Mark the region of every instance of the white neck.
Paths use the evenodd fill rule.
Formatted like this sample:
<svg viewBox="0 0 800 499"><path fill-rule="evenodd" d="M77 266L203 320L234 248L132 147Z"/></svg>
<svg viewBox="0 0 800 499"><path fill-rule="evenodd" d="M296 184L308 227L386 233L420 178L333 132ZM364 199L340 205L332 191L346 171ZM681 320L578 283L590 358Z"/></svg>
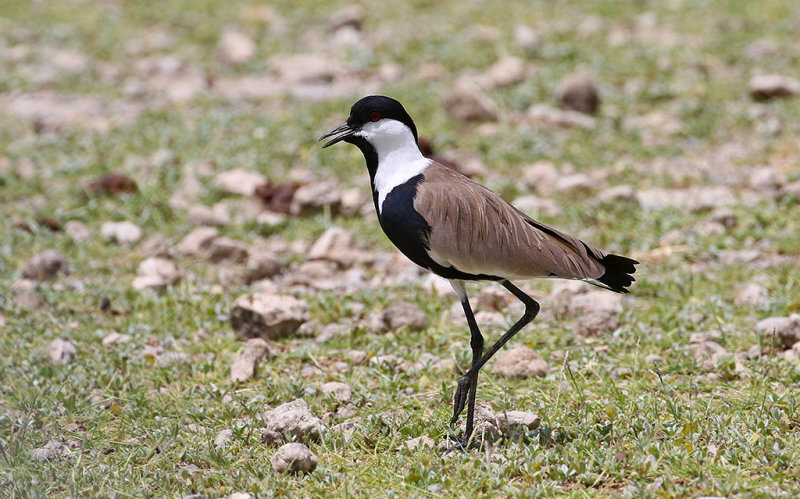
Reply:
<svg viewBox="0 0 800 499"><path fill-rule="evenodd" d="M390 119L384 119L377 122L364 124L357 134L363 137L374 147L378 157L378 165L374 180L374 188L378 195L378 202L377 206L380 214L385 197L396 187L403 184L424 171L431 161L423 156L420 151L411 129L401 122Z"/></svg>

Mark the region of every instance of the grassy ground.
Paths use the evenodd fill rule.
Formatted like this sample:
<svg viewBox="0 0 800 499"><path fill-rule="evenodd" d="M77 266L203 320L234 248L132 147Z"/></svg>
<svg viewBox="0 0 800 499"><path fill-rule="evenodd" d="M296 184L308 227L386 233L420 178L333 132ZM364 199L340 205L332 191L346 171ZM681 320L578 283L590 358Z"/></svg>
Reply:
<svg viewBox="0 0 800 499"><path fill-rule="evenodd" d="M306 294L314 318L324 324L348 318L351 303L363 303L370 312L402 298L419 303L432 321L426 331L376 335L357 325L326 343L307 338L279 341L277 357L261 366L259 378L236 385L229 382L230 363L240 348L226 320L232 302L247 287L229 287L216 294L217 266L201 260L178 260L190 272L180 284L161 295L136 292L129 286L141 257L133 250L94 238L81 244L39 222L81 220L97 233L105 221L130 220L175 242L192 229L183 212L166 204L187 163L206 160L215 171L249 167L282 182L299 166L317 177L368 190L362 159L352 147L321 151L314 139L342 119L358 94L318 102L277 96L251 103L231 102L210 91L184 104L158 105L126 95L123 84L137 77L136 61L170 53L215 79L263 71L276 53L325 52L369 74L385 63L400 63L406 76L378 88L404 102L422 132L440 148L476 151L489 168L482 181L510 198L529 192L518 180L521 165L543 159L584 172L608 168L607 185L630 184L638 188L712 186L766 164L799 181L800 99L753 103L746 86L753 71L800 74L800 47L795 37L800 13L791 0L680 2L393 2L367 12L361 48L326 49L328 17L344 4L311 0L278 2L261 11L242 1L0 2L0 97L47 93L135 103L136 115L107 130L90 127L91 113L54 127L0 109L0 478L2 496L36 497L228 495L239 491L264 496L585 496L795 495L800 493L799 367L774 354L749 361L737 372L732 361L705 369L687 349L690 333L715 330L730 353L775 342L754 332L757 319L787 315L800 307L800 206L795 198L760 197L733 205L739 224L724 234L691 233L710 213L676 208L644 210L634 203L595 203L574 191L551 194L564 213L539 218L612 251L640 257L643 263L620 328L603 337L579 338L573 320L538 319L511 343L531 346L552 364L546 379L507 380L486 372L477 395L497 410L523 409L542 416L542 428L521 442L500 442L495 450L506 459L493 463L481 453L450 454L406 449L402 442L424 434L438 441L445 435L456 374L446 369L360 365L324 378L300 376L302 366L330 364L356 348L374 355L393 354L413 364L425 351L469 365L466 325L444 319L453 299L425 294L416 283L369 289L347 296L324 292ZM355 393L348 407L368 419L349 440L329 433L311 447L321 465L309 476L275 476L268 460L276 448L260 443L258 413L299 396L330 425L341 422L336 403L314 389L327 380L346 381ZM486 70L501 53L523 57L537 72L519 85L488 91L502 115L494 135L452 119L441 100L458 74ZM595 130L585 131L529 126L509 117L538 102L554 103L556 82L578 67L592 74L605 97ZM311 240L333 224L349 228L366 248L391 251L373 218L292 218L274 229L251 223L224 226L223 234L250 243L257 239ZM38 289L48 306L33 311L19 305L15 285L25 260L49 247L64 253L73 273ZM221 31L235 25L258 42L252 61L231 69L213 55ZM110 171L131 174L140 192L119 197L86 194L87 182ZM627 117L659 113L679 122L674 133L625 127ZM48 58L39 51L58 49L81 54L90 61L81 71L46 74L63 56ZM769 301L758 307L734 304L738 284L755 280L769 291ZM66 366L49 364L43 350L55 338L70 339L79 352ZM189 361L162 363L136 353L153 342L189 354ZM71 446L71 455L40 463L30 453L53 438ZM526 50L513 44L512 30L518 22L534 27L542 40ZM417 77L417 68L432 61L441 65L445 75L434 82ZM757 261L727 264L716 254L757 250ZM99 342L111 330L132 335L131 343L108 349ZM745 55L753 42L769 39L775 48L753 58ZM236 432L232 445L218 450L213 437L224 428ZM665 234L683 231L675 252L659 251ZM138 50L154 32L166 33L168 44ZM475 24L495 28L489 39L476 36ZM101 313L99 304L106 297L118 314ZM200 327L211 332L207 340L193 341ZM210 204L221 197L211 189L201 201ZM501 328L486 325L486 338L497 337ZM662 357L657 366L644 360L651 353ZM532 283L546 293L551 283ZM738 195L743 182L729 182Z"/></svg>

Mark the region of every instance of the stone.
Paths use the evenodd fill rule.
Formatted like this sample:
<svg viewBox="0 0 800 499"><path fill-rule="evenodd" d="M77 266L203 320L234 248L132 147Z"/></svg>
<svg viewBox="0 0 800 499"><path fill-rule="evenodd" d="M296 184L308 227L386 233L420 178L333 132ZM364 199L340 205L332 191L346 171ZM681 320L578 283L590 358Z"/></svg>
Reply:
<svg viewBox="0 0 800 499"><path fill-rule="evenodd" d="M351 4L343 7L333 13L330 17L329 23L331 31L337 31L344 27L351 27L357 30L361 29L366 14L366 10L361 4Z"/></svg>
<svg viewBox="0 0 800 499"><path fill-rule="evenodd" d="M541 420L539 416L529 412L515 410L496 414L496 419L498 427L503 434L509 434L509 432L517 430L533 430L539 427Z"/></svg>
<svg viewBox="0 0 800 499"><path fill-rule="evenodd" d="M770 339L774 333L781 341L784 348L790 348L795 344L800 341L800 314L792 314L788 317L772 317L759 321L756 326L756 331L765 337L767 344L771 344Z"/></svg>
<svg viewBox="0 0 800 499"><path fill-rule="evenodd" d="M598 203L613 203L621 201L636 201L636 191L635 187L629 184L623 184L604 189L596 194L595 197Z"/></svg>
<svg viewBox="0 0 800 499"><path fill-rule="evenodd" d="M113 330L112 332L105 336L101 341L102 345L107 347L119 345L127 343L133 338L127 334L122 334Z"/></svg>
<svg viewBox="0 0 800 499"><path fill-rule="evenodd" d="M142 230L135 224L129 221L124 221L120 222L106 222L101 227L101 236L107 240L112 240L121 245L128 245L133 244L139 241L143 234Z"/></svg>
<svg viewBox="0 0 800 499"><path fill-rule="evenodd" d="M549 367L546 361L538 354L530 348L526 346L520 346L518 347L501 351L498 355L493 367L493 372L498 375L510 378L525 378L533 376L543 377L547 375L549 371Z"/></svg>
<svg viewBox="0 0 800 499"><path fill-rule="evenodd" d="M620 326L620 320L617 312L606 310L592 310L579 316L576 325L578 334L584 336L599 336L613 331Z"/></svg>
<svg viewBox="0 0 800 499"><path fill-rule="evenodd" d="M249 253L249 248L245 243L231 239L225 236L221 236L211 240L207 251L208 259L215 264L223 261L242 262L248 259Z"/></svg>
<svg viewBox="0 0 800 499"><path fill-rule="evenodd" d="M662 188L647 189L641 190L637 193L637 199L642 208L649 210L662 209L672 207L684 210L697 211L735 205L737 201L734 193L729 186L722 185L715 186L666 189Z"/></svg>
<svg viewBox="0 0 800 499"><path fill-rule="evenodd" d="M137 245L136 252L138 254L145 257L158 256L167 256L169 252L169 241L163 234L155 233L144 239L141 243Z"/></svg>
<svg viewBox="0 0 800 499"><path fill-rule="evenodd" d="M233 382L244 381L256 377L258 362L264 358L269 359L274 356L267 342L260 338L251 338L245 344L245 348L236 358L231 368L231 379Z"/></svg>
<svg viewBox="0 0 800 499"><path fill-rule="evenodd" d="M331 227L324 232L312 245L308 251L307 258L312 260L319 259L332 261L337 263L344 267L349 267L354 263L357 256L355 241L352 235L347 231L339 227Z"/></svg>
<svg viewBox="0 0 800 499"><path fill-rule="evenodd" d="M611 314L619 314L622 310L622 300L621 295L602 290L590 290L585 284L578 281L563 281L554 286L550 297L552 302L551 310L557 318L564 318L578 316L594 312L607 312Z"/></svg>
<svg viewBox="0 0 800 499"><path fill-rule="evenodd" d="M510 86L519 83L523 81L526 75L526 69L524 61L518 57L510 56L504 56L499 59L484 73L479 78L482 85L488 88L498 88Z"/></svg>
<svg viewBox="0 0 800 499"><path fill-rule="evenodd" d="M233 305L230 316L231 325L240 338L253 338L258 337L268 340L275 339L292 334L305 322L310 318L309 308L306 302L289 295L276 295L256 293L244 295L237 298Z"/></svg>
<svg viewBox="0 0 800 499"><path fill-rule="evenodd" d="M286 267L286 262L282 261L266 251L252 251L249 256L246 269L248 282L252 282L273 277L283 272Z"/></svg>
<svg viewBox="0 0 800 499"><path fill-rule="evenodd" d="M230 494L227 498L228 499L252 499L252 495L250 493L240 492Z"/></svg>
<svg viewBox="0 0 800 499"><path fill-rule="evenodd" d="M92 234L87 225L82 222L75 220L71 220L66 222L64 229L67 235L76 242L84 242L90 239Z"/></svg>
<svg viewBox="0 0 800 499"><path fill-rule="evenodd" d="M535 219L540 214L551 216L556 216L561 214L562 210L554 201L533 195L524 195L513 200L513 205L518 209L524 212L533 215Z"/></svg>
<svg viewBox="0 0 800 499"><path fill-rule="evenodd" d="M51 362L55 364L65 364L74 358L77 353L76 349L71 342L61 339L55 339L46 347L46 353Z"/></svg>
<svg viewBox="0 0 800 499"><path fill-rule="evenodd" d="M59 456L68 455L69 451L67 447L57 440L51 439L43 447L32 450L32 457L38 461L46 461L54 459Z"/></svg>
<svg viewBox="0 0 800 499"><path fill-rule="evenodd" d="M187 212L187 216L190 223L194 225L215 226L223 226L228 224L231 220L230 212L222 205L218 204L211 207L200 204L195 204L188 207Z"/></svg>
<svg viewBox="0 0 800 499"><path fill-rule="evenodd" d="M542 194L548 194L551 186L555 185L561 174L554 164L550 161L542 160L524 167L522 173L522 181L528 187Z"/></svg>
<svg viewBox="0 0 800 499"><path fill-rule="evenodd" d="M39 281L56 279L61 274L67 275L69 272L68 264L64 256L56 250L46 250L32 257L29 261L25 263L22 269L22 276L27 279L31 279Z"/></svg>
<svg viewBox="0 0 800 499"><path fill-rule="evenodd" d="M428 320L426 315L419 306L413 303L401 301L399 302L393 302L383 313L382 319L390 330L396 330L405 327L412 331L420 331L424 329L428 326Z"/></svg>
<svg viewBox="0 0 800 499"><path fill-rule="evenodd" d="M469 122L494 121L498 120L498 111L496 105L492 101L483 91L476 82L462 77L458 79L448 91L444 99L444 106L448 113L458 120Z"/></svg>
<svg viewBox="0 0 800 499"><path fill-rule="evenodd" d="M800 96L800 80L787 76L776 74L767 74L765 75L757 75L752 77L749 83L750 93L753 98L757 100L766 100L774 98L786 98Z"/></svg>
<svg viewBox="0 0 800 499"><path fill-rule="evenodd" d="M563 176L562 176L557 180L554 186L557 192L564 192L587 191L592 189L596 183L591 180L588 175L581 173Z"/></svg>
<svg viewBox="0 0 800 499"><path fill-rule="evenodd" d="M270 60L270 71L277 81L288 88L294 86L329 85L341 75L348 71L337 59L321 54L304 53L306 54L280 55Z"/></svg>
<svg viewBox="0 0 800 499"><path fill-rule="evenodd" d="M37 293L30 291L24 291L17 295L15 299L15 302L18 307L29 310L40 310L46 308L47 302Z"/></svg>
<svg viewBox="0 0 800 499"><path fill-rule="evenodd" d="M740 286L734 301L735 305L743 306L762 307L769 303L769 295L767 289L757 283L751 282Z"/></svg>
<svg viewBox="0 0 800 499"><path fill-rule="evenodd" d="M781 191L788 182L786 175L774 168L768 167L756 168L751 170L748 178L750 188L767 194L774 198L780 197Z"/></svg>
<svg viewBox="0 0 800 499"><path fill-rule="evenodd" d="M193 256L205 254L211 244L219 235L219 230L212 227L198 227L184 237L175 249L176 253L180 256Z"/></svg>
<svg viewBox="0 0 800 499"><path fill-rule="evenodd" d="M435 449L435 442L429 436L424 435L419 437L407 440L405 443L407 450L412 451L426 449Z"/></svg>
<svg viewBox="0 0 800 499"><path fill-rule="evenodd" d="M153 289L159 291L177 283L182 279L184 272L182 268L172 261L161 257L150 257L141 262L137 268L137 276L134 280L132 285L137 291L141 291L145 289Z"/></svg>
<svg viewBox="0 0 800 499"><path fill-rule="evenodd" d="M708 369L714 368L722 359L731 354L720 345L714 341L707 341L695 342L689 344L689 350L694 356L696 360L700 363L703 368Z"/></svg>
<svg viewBox="0 0 800 499"><path fill-rule="evenodd" d="M491 406L486 403L481 402L477 402L475 407L474 420L473 438L478 441L484 440L493 441L502 434L498 426L496 416ZM460 425L460 429L463 434L466 430L466 418L463 418Z"/></svg>
<svg viewBox="0 0 800 499"><path fill-rule="evenodd" d="M332 216L337 215L340 211L342 199L341 189L337 183L325 181L301 186L295 192L290 205L290 214L297 216L309 216L318 214L328 210Z"/></svg>
<svg viewBox="0 0 800 499"><path fill-rule="evenodd" d="M318 462L318 458L310 450L307 446L301 443L289 443L280 447L276 453L271 457L271 463L273 468L276 473L311 473L316 469Z"/></svg>
<svg viewBox="0 0 800 499"><path fill-rule="evenodd" d="M595 128L596 122L594 118L583 113L571 110L565 110L554 108L546 104L535 104L529 108L525 115L530 122L563 128L581 128L590 130Z"/></svg>
<svg viewBox="0 0 800 499"><path fill-rule="evenodd" d="M562 108L586 114L594 114L597 110L600 104L600 97L598 89L592 81L585 75L578 73L568 75L561 81L557 90L557 95Z"/></svg>
<svg viewBox="0 0 800 499"><path fill-rule="evenodd" d="M224 192L230 194L248 196L253 196L257 187L266 183L268 179L259 172L243 169L234 169L217 174L214 178L216 185Z"/></svg>
<svg viewBox="0 0 800 499"><path fill-rule="evenodd" d="M711 213L707 218L707 221L719 224L726 229L734 228L738 223L738 218L734 211L728 208L718 208Z"/></svg>
<svg viewBox="0 0 800 499"><path fill-rule="evenodd" d="M329 382L322 385L320 389L326 395L332 396L339 401L345 403L349 402L352 397L352 392L351 388L348 384L340 382Z"/></svg>
<svg viewBox="0 0 800 499"><path fill-rule="evenodd" d="M234 434L233 430L229 429L224 429L217 434L214 439L215 446L218 448L222 448L227 446L230 442L234 440Z"/></svg>
<svg viewBox="0 0 800 499"><path fill-rule="evenodd" d="M256 45L251 39L241 32L230 29L223 32L217 47L217 56L221 62L231 65L236 65L248 62L256 55Z"/></svg>
<svg viewBox="0 0 800 499"><path fill-rule="evenodd" d="M298 399L281 405L262 414L261 418L265 426L262 435L262 442L269 444L283 442L286 438L307 439L314 440L319 439L322 429L322 421L309 411L306 402L302 399Z"/></svg>
<svg viewBox="0 0 800 499"><path fill-rule="evenodd" d="M525 50L532 50L537 48L541 42L541 38L534 29L526 25L518 24L513 27L513 39L515 46Z"/></svg>

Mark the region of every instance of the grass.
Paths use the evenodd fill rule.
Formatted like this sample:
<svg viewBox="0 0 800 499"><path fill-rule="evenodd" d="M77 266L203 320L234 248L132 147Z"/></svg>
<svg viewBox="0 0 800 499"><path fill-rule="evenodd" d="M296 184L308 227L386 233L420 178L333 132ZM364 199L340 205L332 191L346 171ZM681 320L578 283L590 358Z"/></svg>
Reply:
<svg viewBox="0 0 800 499"><path fill-rule="evenodd" d="M236 168L257 169L275 181L286 181L297 168L368 191L362 157L352 148L319 149L314 139L344 117L356 95L315 103L280 96L255 103L230 103L211 94L182 106L146 106L136 118L104 133L75 125L39 130L31 123L0 111L0 341L0 494L12 497L181 496L197 492L213 498L246 491L259 496L391 496L396 497L797 495L800 491L799 366L773 355L746 362L738 373L732 361L707 370L687 351L690 332L720 331L720 343L731 353L775 342L753 332L756 320L798 311L800 204L789 198L733 206L739 225L722 235L684 234L685 251L658 258L653 251L668 232L698 226L709 214L678 209L646 211L626 202L597 204L575 193L553 193L564 213L540 218L614 252L644 255L636 288L625 306L621 328L600 338L579 338L573 320L536 319L510 345L529 345L551 362L546 379L509 380L482 373L478 397L498 410L524 409L542 416L541 428L519 441L502 441L494 450L505 459L491 462L483 452L447 454L406 450L404 441L424 434L437 441L454 432L447 424L457 374L448 369L358 365L320 377L301 377L302 366L330 366L352 349L397 356L401 366L412 365L426 352L469 365L467 326L444 318L453 300L424 293L416 282L343 295L328 291L304 295L321 324L352 320L354 325L325 343L302 337L276 342L277 357L262 364L258 379L231 385L229 367L240 347L226 321L232 300L249 289L235 286L216 293L218 267L201 260L182 258L188 277L162 295L134 292L130 285L141 257L134 250L94 239L81 244L36 222L46 218L84 221L96 234L105 220L132 220L150 234L161 233L174 243L191 230L184 213L166 204L187 163L204 160L215 172ZM490 168L484 182L509 196L528 193L519 181L521 165L544 159L585 172L608 167L610 185L629 183L639 188L712 185L715 161L737 172L771 164L797 181L800 99L753 104L747 95L748 78L756 69L797 76L800 65L793 33L800 19L792 1L711 0L706 2L418 2L395 2L369 12L363 29L368 48L329 51L368 71L390 62L401 63L407 76L380 89L405 103L422 133L440 147L476 151ZM90 56L95 68L37 84L28 59L3 61L0 96L49 91L109 100L125 99L121 82L137 76L132 60L174 53L213 76L263 71L271 54L323 50L329 17L343 2L272 2L273 23L253 17L249 2L0 2L0 53L19 46L65 48ZM260 412L300 396L330 426L343 421L337 403L316 389L327 380L344 380L354 389L349 408L366 417L363 429L346 438L329 432L310 446L321 464L310 476L276 476L268 460L277 448L260 443ZM446 114L441 100L457 73L486 70L500 53L522 57L538 71L521 84L488 92L502 113L493 136ZM576 68L588 69L600 84L604 99L595 131L566 131L517 123L513 116L536 102L554 103L556 82ZM354 232L360 244L379 252L392 250L373 218L318 217L291 219L277 228L230 224L221 232L252 244L260 237L310 241L334 224ZM49 305L40 311L19 307L14 283L25 260L49 247L66 255L73 273L37 290ZM363 303L368 314L398 300L412 300L424 308L432 324L424 332L369 333L349 306ZM225 26L237 26L258 42L258 56L240 68L225 68L213 58L218 37ZM120 197L86 194L87 182L113 170L135 177L140 192ZM653 137L624 125L626 117L664 112L682 121L677 134ZM789 263L725 265L715 253L751 249L791 258ZM759 308L734 305L738 284L752 279L769 289L769 303ZM79 351L74 361L56 367L47 361L44 349L55 338L68 338ZM71 446L70 456L39 463L30 452L53 438ZM513 45L512 28L519 22L535 27L542 40L526 51ZM138 352L153 343L188 354L188 360L166 363ZM171 36L170 46L138 53L129 48L156 29ZM415 71L424 62L436 62L451 74L440 81L422 81ZM744 55L746 46L767 37L777 49L754 62ZM99 342L111 330L132 335L132 342L108 349ZM488 41L475 40L470 25L494 26L498 36ZM235 431L234 443L220 451L213 439L223 428ZM758 131L764 115L782 123L778 134ZM614 29L629 37L623 44L608 43ZM741 147L734 159L720 159L720 150ZM106 297L118 314L101 313L99 305ZM500 335L500 327L484 326L487 341ZM33 176L17 173L24 161L33 165ZM210 188L202 201L216 202L221 196ZM207 340L194 341L198 328L210 331ZM104 77L98 67L111 68L119 77ZM655 16L657 28L647 27L648 12ZM551 283L531 282L545 292Z"/></svg>

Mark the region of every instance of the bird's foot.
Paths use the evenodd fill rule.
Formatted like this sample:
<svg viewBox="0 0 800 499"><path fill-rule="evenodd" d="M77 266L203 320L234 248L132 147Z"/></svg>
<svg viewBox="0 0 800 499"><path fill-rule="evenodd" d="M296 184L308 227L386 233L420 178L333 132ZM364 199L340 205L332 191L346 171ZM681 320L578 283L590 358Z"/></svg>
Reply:
<svg viewBox="0 0 800 499"><path fill-rule="evenodd" d="M455 425L459 416L464 409L470 392L470 389L475 379L476 378L465 375L458 380L457 388L454 397L454 405L453 416L451 420L451 425Z"/></svg>
<svg viewBox="0 0 800 499"><path fill-rule="evenodd" d="M460 438L449 434L446 439L449 440L447 447L444 449L443 454L448 454L454 452L466 452L470 450L481 450L482 447L480 442L475 439L472 439L468 437Z"/></svg>

